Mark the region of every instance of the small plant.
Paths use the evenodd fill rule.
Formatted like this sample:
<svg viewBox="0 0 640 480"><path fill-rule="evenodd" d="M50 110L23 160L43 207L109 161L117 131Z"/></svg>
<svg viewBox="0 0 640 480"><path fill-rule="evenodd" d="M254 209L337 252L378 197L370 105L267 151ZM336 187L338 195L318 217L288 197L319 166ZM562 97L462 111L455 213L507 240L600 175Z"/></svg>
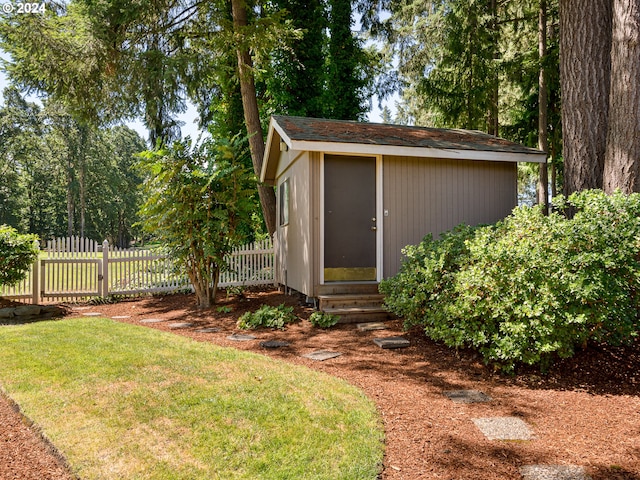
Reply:
<svg viewBox="0 0 640 480"><path fill-rule="evenodd" d="M243 329L255 329L261 327L284 329L286 324L294 322L297 318L293 312L293 307L287 307L283 304L276 307L265 305L261 306L257 311L244 313L237 323L238 328Z"/></svg>
<svg viewBox="0 0 640 480"><path fill-rule="evenodd" d="M109 296L94 297L85 302L90 305L100 305L113 304L121 302L130 297L123 295L107 295Z"/></svg>
<svg viewBox="0 0 640 480"><path fill-rule="evenodd" d="M314 327L321 328L328 328L333 326L337 324L339 320L339 316L330 314L325 312L316 311L310 316L309 320Z"/></svg>
<svg viewBox="0 0 640 480"><path fill-rule="evenodd" d="M216 311L219 313L229 313L233 311L233 308L229 306L221 306L216 309Z"/></svg>
<svg viewBox="0 0 640 480"><path fill-rule="evenodd" d="M236 297L240 298L244 297L245 286L241 285L234 285L226 287L226 294L227 298L234 297Z"/></svg>

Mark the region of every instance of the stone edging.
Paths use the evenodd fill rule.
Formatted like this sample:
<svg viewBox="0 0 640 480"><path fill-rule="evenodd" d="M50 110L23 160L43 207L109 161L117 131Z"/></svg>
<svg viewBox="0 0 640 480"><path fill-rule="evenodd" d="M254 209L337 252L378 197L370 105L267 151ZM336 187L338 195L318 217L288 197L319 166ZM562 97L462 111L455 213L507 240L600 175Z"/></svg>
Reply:
<svg viewBox="0 0 640 480"><path fill-rule="evenodd" d="M53 305L49 306L35 305L24 305L22 306L2 308L0 310L0 325L5 324L18 324L26 322L64 316L69 312L63 307Z"/></svg>

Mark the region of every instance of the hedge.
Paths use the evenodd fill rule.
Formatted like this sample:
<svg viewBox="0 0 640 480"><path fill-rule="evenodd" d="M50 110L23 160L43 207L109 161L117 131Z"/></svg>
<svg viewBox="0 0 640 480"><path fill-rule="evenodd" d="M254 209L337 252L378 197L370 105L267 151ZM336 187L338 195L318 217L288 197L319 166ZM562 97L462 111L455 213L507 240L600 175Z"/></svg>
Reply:
<svg viewBox="0 0 640 480"><path fill-rule="evenodd" d="M419 245L407 247L404 251L406 258L399 273L393 278L383 281L379 289L386 295L386 307L404 318L406 327L420 325L429 337L452 347L470 347L480 352L487 363L511 373L518 364L539 365L544 371L556 357L571 357L577 349L591 342L618 344L633 341L640 329L638 312L640 279L640 195L606 194L600 191L584 191L563 199L554 199L555 212L546 217L538 207L518 207L504 220L494 225L477 227L460 226L436 240L429 235ZM571 207L576 212L573 218L567 218L560 213Z"/></svg>

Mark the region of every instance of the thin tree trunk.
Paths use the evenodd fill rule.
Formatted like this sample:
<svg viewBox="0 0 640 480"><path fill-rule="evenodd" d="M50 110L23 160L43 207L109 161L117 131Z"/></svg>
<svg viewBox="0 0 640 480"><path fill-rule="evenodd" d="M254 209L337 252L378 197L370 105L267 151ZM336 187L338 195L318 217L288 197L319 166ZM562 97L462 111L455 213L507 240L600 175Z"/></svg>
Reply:
<svg viewBox="0 0 640 480"><path fill-rule="evenodd" d="M84 151L84 144L83 147L83 151L79 154L81 155L81 159L79 175L79 189L80 211L80 229L79 234L81 238L85 238L85 230L86 198L86 157Z"/></svg>
<svg viewBox="0 0 640 480"><path fill-rule="evenodd" d="M538 135L538 143L539 149L545 152L549 152L548 135L548 89L545 64L547 52L547 9L546 0L540 0L538 37L540 69L539 70L539 100ZM548 205L548 170L546 161L539 165L539 176L537 186L537 198L538 204L542 205L545 214L549 214Z"/></svg>
<svg viewBox="0 0 640 480"><path fill-rule="evenodd" d="M68 158L66 175L67 183L67 217L68 215L67 223L67 229L68 227L67 236L70 237L73 235L74 221L74 210L73 187L73 164L71 158Z"/></svg>
<svg viewBox="0 0 640 480"><path fill-rule="evenodd" d="M245 121L249 138L250 150L255 174L259 176L261 172L265 148L257 101L257 97L252 68L252 62L248 46L240 39L237 48L237 55L239 76ZM273 236L276 226L276 200L273 188L263 185L258 185L258 191L265 222L269 234ZM236 35L243 38L243 31L248 26L247 14L247 7L243 0L232 0L232 10L233 22Z"/></svg>
<svg viewBox="0 0 640 480"><path fill-rule="evenodd" d="M613 0L613 38L611 52L611 87L609 109L609 123L604 173L604 190L609 194L618 189L625 193L640 192L640 0Z"/></svg>
<svg viewBox="0 0 640 480"><path fill-rule="evenodd" d="M564 194L568 195L576 191L602 187L608 116L610 80L611 27L612 21L611 0L560 0L560 75L563 104L562 113L564 176Z"/></svg>
<svg viewBox="0 0 640 480"><path fill-rule="evenodd" d="M498 136L499 132L499 83L497 63L499 58L499 52L498 39L499 35L498 24L498 11L497 0L491 0L490 9L491 7L491 38L493 53L492 57L493 61L491 76L492 80L488 120L488 133L492 135Z"/></svg>

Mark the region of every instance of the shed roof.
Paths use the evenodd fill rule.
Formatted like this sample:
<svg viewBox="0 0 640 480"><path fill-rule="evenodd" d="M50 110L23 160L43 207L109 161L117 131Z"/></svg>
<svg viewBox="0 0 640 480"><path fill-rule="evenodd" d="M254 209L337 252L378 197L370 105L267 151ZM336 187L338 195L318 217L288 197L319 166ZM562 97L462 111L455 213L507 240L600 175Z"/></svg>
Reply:
<svg viewBox="0 0 640 480"><path fill-rule="evenodd" d="M275 163L280 151L280 141L284 142L289 150L304 151L319 151L335 153L400 155L421 157L541 163L546 161L546 153L535 149L478 131L421 127L287 116L273 116L270 123L261 179L265 181L272 181L275 167L270 162Z"/></svg>

